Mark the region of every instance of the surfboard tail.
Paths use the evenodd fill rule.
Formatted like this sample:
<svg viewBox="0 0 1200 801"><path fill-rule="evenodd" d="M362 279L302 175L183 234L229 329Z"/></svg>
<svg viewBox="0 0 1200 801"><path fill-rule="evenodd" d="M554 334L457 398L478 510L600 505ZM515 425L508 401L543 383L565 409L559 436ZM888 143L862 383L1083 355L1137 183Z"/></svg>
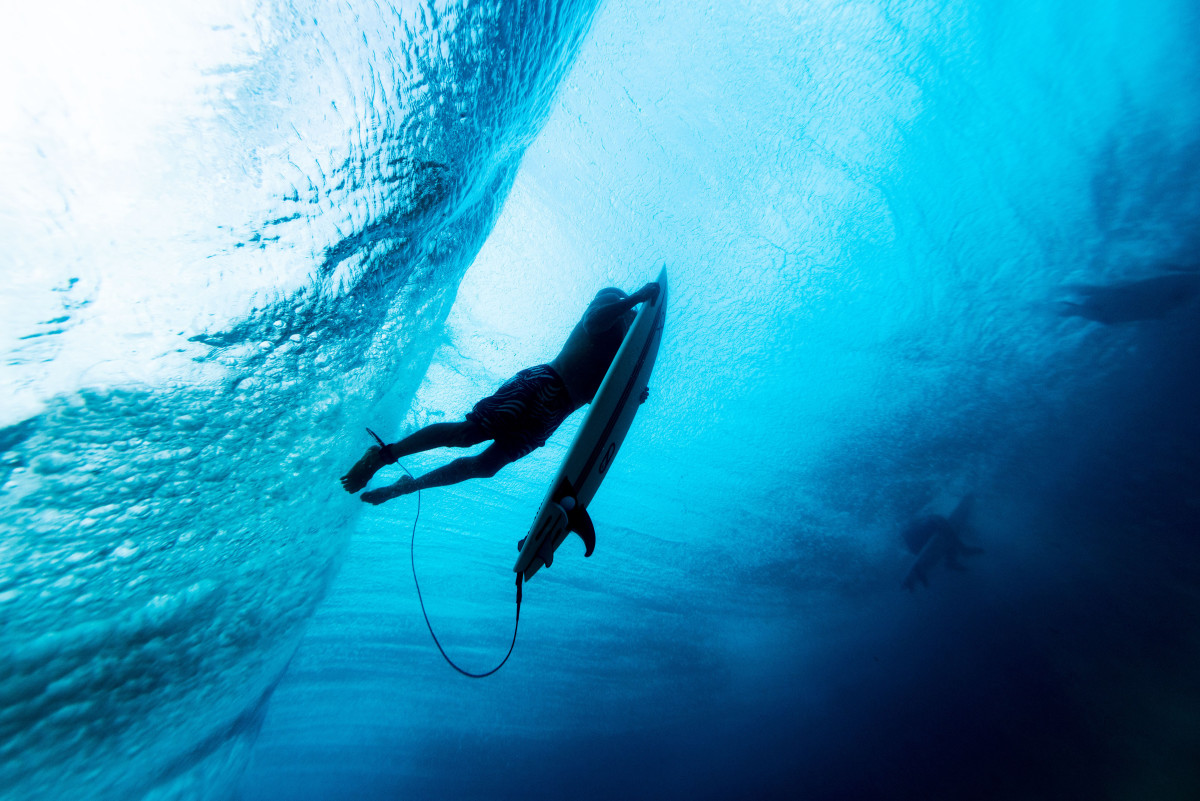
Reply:
<svg viewBox="0 0 1200 801"><path fill-rule="evenodd" d="M902 584L903 588L911 592L915 590L918 583L926 587L928 586L928 579L924 572L919 565L915 564L906 576Z"/></svg>
<svg viewBox="0 0 1200 801"><path fill-rule="evenodd" d="M538 528L530 536L535 538L527 544L528 536L518 541L518 548L521 552L514 570L528 579L543 567L549 567L553 564L556 551L571 532L576 533L585 545L585 557L591 556L595 549L596 537L594 525L585 507L576 504L574 498L567 496L556 502L549 502L544 510L545 516L544 525Z"/></svg>

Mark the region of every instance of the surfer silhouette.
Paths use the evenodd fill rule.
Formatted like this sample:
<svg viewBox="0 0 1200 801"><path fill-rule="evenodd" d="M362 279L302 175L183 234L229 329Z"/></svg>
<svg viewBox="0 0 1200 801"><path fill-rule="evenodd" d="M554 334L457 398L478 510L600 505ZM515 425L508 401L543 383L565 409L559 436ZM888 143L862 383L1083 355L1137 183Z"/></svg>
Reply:
<svg viewBox="0 0 1200 801"><path fill-rule="evenodd" d="M939 563L951 569L964 570L960 557L982 554L982 549L965 545L961 538L966 527L974 499L973 495L969 494L962 498L948 517L938 514L926 515L911 522L905 529L902 536L907 546L916 558L903 582L903 588L913 591L918 583L928 587L928 574Z"/></svg>
<svg viewBox="0 0 1200 801"><path fill-rule="evenodd" d="M392 444L385 443L375 435L379 444L371 447L340 480L345 490L353 494L363 488L380 469L408 455L440 447L470 447L489 440L493 443L476 455L458 458L419 477L402 476L396 483L362 493L361 500L375 505L419 490L458 483L468 479L493 477L501 468L541 447L571 413L592 401L635 316L634 306L657 299L661 287L652 281L630 296L618 288L605 288L598 292L552 362L524 369L504 383L494 394L477 402L462 422L433 423Z"/></svg>
<svg viewBox="0 0 1200 801"><path fill-rule="evenodd" d="M1077 297L1077 301L1064 301L1059 304L1059 314L1063 316L1075 316L1110 325L1163 318L1178 308L1190 303L1200 295L1200 272L1172 271L1149 278L1106 285L1069 285L1065 288Z"/></svg>

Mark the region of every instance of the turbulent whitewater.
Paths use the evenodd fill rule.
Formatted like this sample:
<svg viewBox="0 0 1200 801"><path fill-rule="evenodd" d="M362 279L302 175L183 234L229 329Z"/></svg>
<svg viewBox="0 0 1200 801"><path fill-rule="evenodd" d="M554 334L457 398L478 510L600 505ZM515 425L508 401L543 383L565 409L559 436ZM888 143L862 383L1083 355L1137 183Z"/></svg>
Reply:
<svg viewBox="0 0 1200 801"><path fill-rule="evenodd" d="M459 280L492 224L524 149L535 133L593 13L590 3L521 3L438 7L365 3L345 6L229 2L182 10L136 3L123 10L78 5L69 16L27 6L4 26L3 168L9 190L3 210L4 274L3 526L0 548L0 782L9 798L218 796L238 775L270 694L339 561L357 505L336 488L332 445L384 398L403 406L428 364L433 332L445 317Z"/></svg>

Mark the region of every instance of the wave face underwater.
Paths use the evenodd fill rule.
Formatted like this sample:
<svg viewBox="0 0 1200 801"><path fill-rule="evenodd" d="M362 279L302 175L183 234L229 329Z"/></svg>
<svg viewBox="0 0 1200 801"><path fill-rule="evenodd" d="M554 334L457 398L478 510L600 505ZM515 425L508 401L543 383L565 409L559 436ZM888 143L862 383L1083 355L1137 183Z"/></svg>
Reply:
<svg viewBox="0 0 1200 801"><path fill-rule="evenodd" d="M334 481L345 455L331 448L386 398L403 406L422 375L459 281L489 230L527 144L536 132L594 11L590 3L523 3L434 8L416 5L228 2L189 9L134 3L128 8L20 9L5 27L3 136L5 270L2 543L0 547L0 785L6 798L223 797L231 792L261 722L263 707L337 566L359 505Z"/></svg>
<svg viewBox="0 0 1200 801"><path fill-rule="evenodd" d="M1021 7L975 2L694 2L280 3L225 0L195 8L18 9L0 32L3 297L4 396L0 400L0 791L4 798L381 798L1078 797L1192 799L1200 789L1200 646L1199 439L1200 57L1196 6L1187 0L1120 0ZM335 481L367 444L365 424L392 440L424 423L455 419L517 369L550 359L597 288L649 281L665 261L673 285L667 326L649 400L591 509L600 537L586 563L572 540L526 589L516 653L500 674L470 683L443 664L425 631L405 553L415 498L365 508ZM492 479L424 492L415 556L430 617L448 651L472 671L493 666L511 637L513 550L580 421L576 414L544 448ZM962 540L984 550L905 593L907 524L974 495ZM438 451L405 462L420 473L450 457Z"/></svg>

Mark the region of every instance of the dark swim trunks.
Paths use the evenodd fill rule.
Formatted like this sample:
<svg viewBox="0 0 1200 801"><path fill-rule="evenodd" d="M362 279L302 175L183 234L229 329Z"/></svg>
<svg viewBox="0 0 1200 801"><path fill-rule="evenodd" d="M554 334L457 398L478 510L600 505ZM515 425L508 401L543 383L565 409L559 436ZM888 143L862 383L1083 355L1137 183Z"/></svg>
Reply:
<svg viewBox="0 0 1200 801"><path fill-rule="evenodd" d="M542 446L574 409L562 378L548 365L540 365L523 370L508 380L492 395L478 402L466 416L467 420L477 423L513 459L519 458Z"/></svg>

